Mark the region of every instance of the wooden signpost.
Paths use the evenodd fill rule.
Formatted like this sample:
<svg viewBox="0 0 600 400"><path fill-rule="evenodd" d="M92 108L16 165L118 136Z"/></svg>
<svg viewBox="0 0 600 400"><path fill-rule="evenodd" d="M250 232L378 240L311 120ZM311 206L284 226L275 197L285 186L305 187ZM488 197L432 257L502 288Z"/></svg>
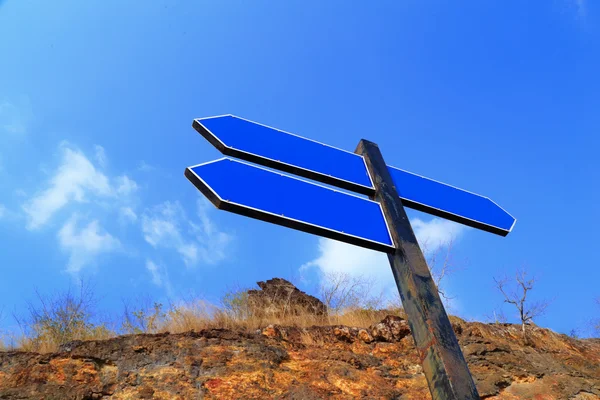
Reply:
<svg viewBox="0 0 600 400"><path fill-rule="evenodd" d="M397 285L433 400L476 400L479 395L424 257L405 211L406 206L505 237L513 228L516 220L490 199L467 191L386 165L378 145L363 139L353 153L231 115L194 120L193 127L212 144L224 154L366 195L369 199L271 171L254 165L228 159L213 161L186 168L185 175L217 208L386 253Z"/></svg>

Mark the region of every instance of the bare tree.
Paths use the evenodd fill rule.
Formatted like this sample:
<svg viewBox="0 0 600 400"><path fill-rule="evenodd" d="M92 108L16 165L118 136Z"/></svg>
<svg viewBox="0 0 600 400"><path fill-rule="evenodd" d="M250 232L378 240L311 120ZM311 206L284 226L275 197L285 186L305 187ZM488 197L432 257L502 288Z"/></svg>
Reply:
<svg viewBox="0 0 600 400"><path fill-rule="evenodd" d="M494 278L497 289L501 292L504 297L504 302L514 305L518 312L522 329L523 336L525 337L526 331L526 326L532 323L534 319L544 314L550 303L549 301L541 301L530 303L527 298L530 291L533 290L536 281L535 277L528 277L527 272L523 269L518 269L515 275L517 289L509 292L507 287L509 279L505 277L501 280Z"/></svg>

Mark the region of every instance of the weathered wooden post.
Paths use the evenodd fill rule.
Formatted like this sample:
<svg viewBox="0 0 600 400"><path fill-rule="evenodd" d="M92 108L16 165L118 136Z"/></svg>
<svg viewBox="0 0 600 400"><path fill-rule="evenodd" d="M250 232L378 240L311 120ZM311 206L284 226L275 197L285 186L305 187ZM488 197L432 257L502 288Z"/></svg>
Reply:
<svg viewBox="0 0 600 400"><path fill-rule="evenodd" d="M467 400L480 398L437 289L409 221L396 188L378 146L374 143L362 139L355 152L363 156L375 188L375 193L372 199L380 203L396 248L395 253L389 253L388 257L401 298L429 387L433 400Z"/></svg>

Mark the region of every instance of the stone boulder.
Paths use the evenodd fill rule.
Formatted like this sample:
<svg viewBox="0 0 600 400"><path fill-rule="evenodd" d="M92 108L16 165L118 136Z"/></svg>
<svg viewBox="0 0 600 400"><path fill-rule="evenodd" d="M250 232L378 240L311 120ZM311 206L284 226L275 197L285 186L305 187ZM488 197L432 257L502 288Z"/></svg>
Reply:
<svg viewBox="0 0 600 400"><path fill-rule="evenodd" d="M291 282L281 278L273 278L265 282L261 281L257 283L261 290L250 290L247 292L248 296L248 304L253 313L258 316L265 316L280 317L294 315L299 315L305 313L321 317L327 316L327 309L324 303L314 296L309 295L295 287Z"/></svg>

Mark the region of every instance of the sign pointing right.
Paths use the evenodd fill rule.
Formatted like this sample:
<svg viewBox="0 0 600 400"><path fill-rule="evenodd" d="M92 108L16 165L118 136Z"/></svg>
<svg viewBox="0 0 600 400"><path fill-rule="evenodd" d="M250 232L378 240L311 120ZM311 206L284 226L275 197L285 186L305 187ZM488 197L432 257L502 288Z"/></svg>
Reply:
<svg viewBox="0 0 600 400"><path fill-rule="evenodd" d="M284 171L366 195L374 196L375 190L363 156L324 144L232 115L195 119L192 126L223 154ZM517 220L489 198L393 167L387 166L400 198L404 206L411 208L482 230L503 236L509 234Z"/></svg>
<svg viewBox="0 0 600 400"><path fill-rule="evenodd" d="M505 236L511 231L516 221L512 216L489 198L415 174L393 167L387 167L404 206L489 232Z"/></svg>

